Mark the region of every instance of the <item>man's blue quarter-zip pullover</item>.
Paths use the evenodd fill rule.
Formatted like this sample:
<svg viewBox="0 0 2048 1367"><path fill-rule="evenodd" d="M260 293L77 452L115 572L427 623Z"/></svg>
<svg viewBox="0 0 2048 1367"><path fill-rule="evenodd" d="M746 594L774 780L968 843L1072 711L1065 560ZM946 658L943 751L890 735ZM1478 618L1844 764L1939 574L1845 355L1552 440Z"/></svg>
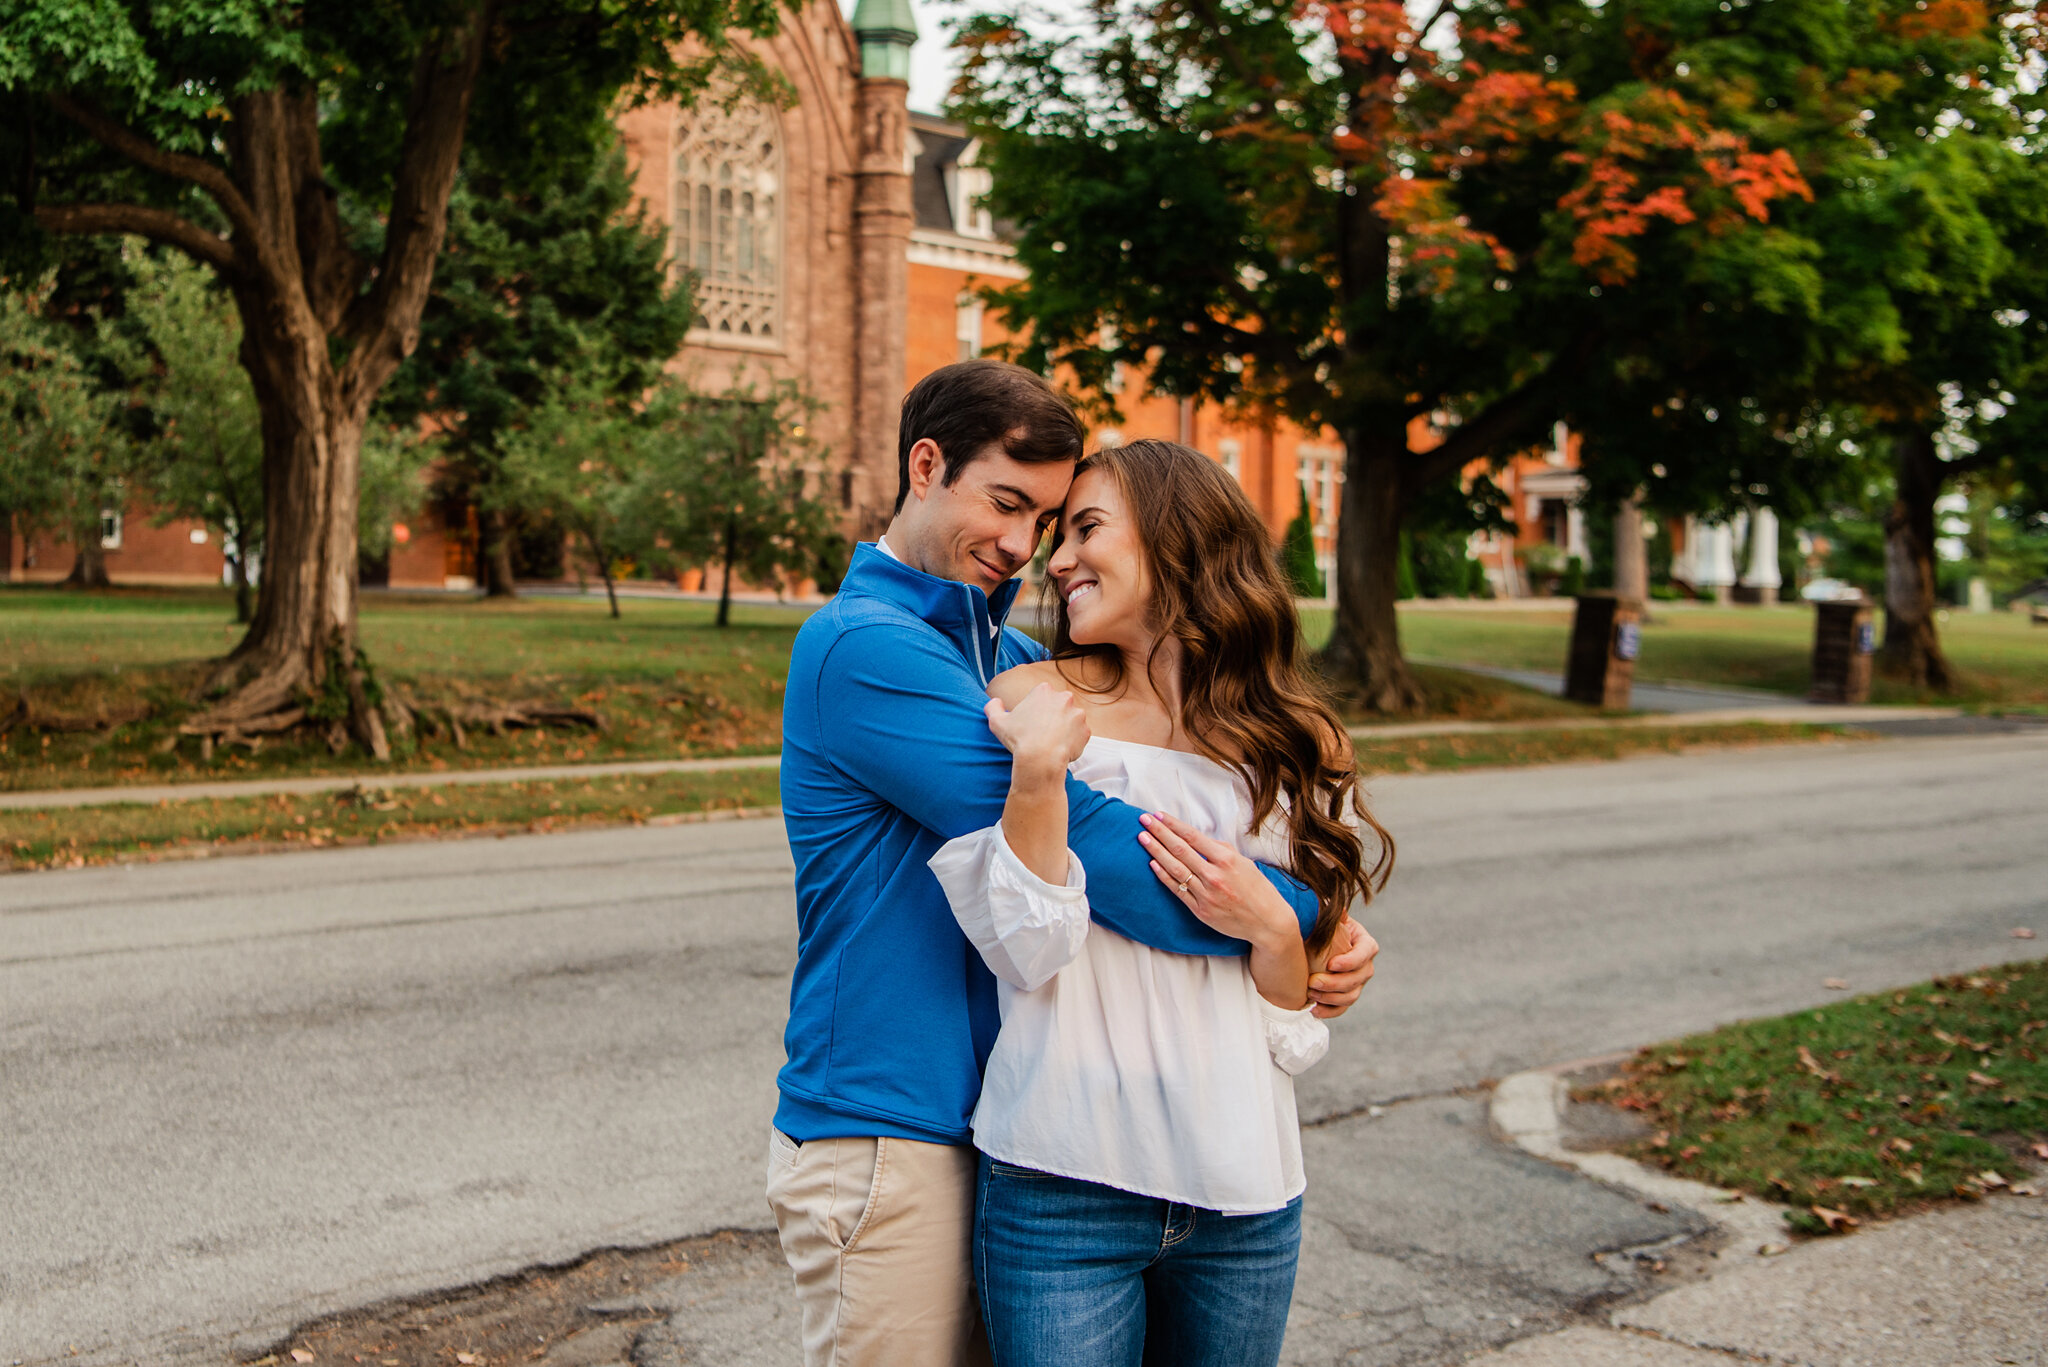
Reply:
<svg viewBox="0 0 2048 1367"><path fill-rule="evenodd" d="M781 796L795 867L800 940L775 1125L796 1140L877 1135L943 1143L966 1142L985 1062L999 1027L995 980L959 929L927 861L944 841L998 822L1007 797L1012 757L986 726L986 684L1000 671L1044 656L1044 648L1015 630L996 631L1020 588L1011 580L990 599L973 586L924 574L863 542L836 597L802 626L794 645L785 701ZM1175 953L1244 954L1248 947L1201 924L1157 880L1137 836L1139 811L1069 779L1070 845L1086 867L1094 919L1129 938ZM1309 929L1318 913L1314 896L1281 872L1267 870Z"/></svg>

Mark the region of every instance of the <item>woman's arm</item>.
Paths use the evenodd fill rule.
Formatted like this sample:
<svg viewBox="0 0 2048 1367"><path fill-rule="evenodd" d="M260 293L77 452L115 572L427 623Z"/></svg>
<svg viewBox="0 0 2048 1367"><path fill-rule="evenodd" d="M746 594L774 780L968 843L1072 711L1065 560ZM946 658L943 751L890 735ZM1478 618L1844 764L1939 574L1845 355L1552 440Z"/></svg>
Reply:
<svg viewBox="0 0 2048 1367"><path fill-rule="evenodd" d="M1027 869L1048 883L1061 883L1067 878L1068 848L1067 766L1079 757L1089 738L1088 721L1070 692L1038 681L1009 707L1000 693L989 701L986 710L991 730L1012 753L1012 773L1001 824L1009 848Z"/></svg>

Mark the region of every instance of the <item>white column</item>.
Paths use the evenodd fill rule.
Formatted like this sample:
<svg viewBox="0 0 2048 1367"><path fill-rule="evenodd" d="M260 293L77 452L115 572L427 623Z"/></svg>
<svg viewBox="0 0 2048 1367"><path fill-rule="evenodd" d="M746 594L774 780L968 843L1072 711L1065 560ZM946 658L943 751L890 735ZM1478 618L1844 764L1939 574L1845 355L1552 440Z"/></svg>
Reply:
<svg viewBox="0 0 2048 1367"><path fill-rule="evenodd" d="M1748 565L1742 581L1746 586L1761 590L1762 602L1775 602L1782 580L1778 560L1778 523L1773 510L1766 506L1757 509L1751 521L1749 536L1750 552Z"/></svg>

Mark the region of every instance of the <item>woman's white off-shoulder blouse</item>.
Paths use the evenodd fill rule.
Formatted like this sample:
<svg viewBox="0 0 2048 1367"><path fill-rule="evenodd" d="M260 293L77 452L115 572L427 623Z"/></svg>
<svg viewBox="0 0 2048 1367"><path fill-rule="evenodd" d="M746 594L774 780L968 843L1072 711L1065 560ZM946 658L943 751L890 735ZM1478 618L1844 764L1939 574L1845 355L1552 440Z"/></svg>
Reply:
<svg viewBox="0 0 2048 1367"><path fill-rule="evenodd" d="M976 1146L996 1160L1211 1210L1247 1214L1280 1209L1306 1187L1292 1079L1328 1050L1328 1028L1308 1010L1284 1011L1261 998L1244 957L1178 956L1139 944L1090 921L1084 871L1071 853L1065 887L1038 879L1013 855L998 825L949 841L930 861L960 924L1000 982L1002 1027L988 1064L972 1127ZM1097 736L1070 770L1081 781L1144 810L1168 812L1268 865L1286 867L1288 851L1283 813L1250 834L1250 793L1234 770L1200 755Z"/></svg>

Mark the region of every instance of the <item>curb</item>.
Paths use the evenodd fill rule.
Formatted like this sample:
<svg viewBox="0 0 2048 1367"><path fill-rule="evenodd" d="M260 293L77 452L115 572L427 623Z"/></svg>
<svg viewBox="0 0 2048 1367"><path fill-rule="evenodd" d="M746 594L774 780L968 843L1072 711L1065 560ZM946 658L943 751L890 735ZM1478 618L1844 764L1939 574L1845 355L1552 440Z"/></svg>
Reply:
<svg viewBox="0 0 2048 1367"><path fill-rule="evenodd" d="M1713 1256L1727 1264L1749 1264L1784 1253L1790 1246L1790 1230L1783 1217L1786 1207L1737 1192L1671 1176L1613 1153L1572 1151L1563 1145L1561 1117L1568 1102L1567 1074L1633 1057L1634 1050L1517 1073L1497 1084L1489 1106L1489 1118L1497 1134L1536 1158L1575 1169L1592 1179L1622 1190L1651 1204L1689 1209L1728 1236L1728 1246Z"/></svg>

